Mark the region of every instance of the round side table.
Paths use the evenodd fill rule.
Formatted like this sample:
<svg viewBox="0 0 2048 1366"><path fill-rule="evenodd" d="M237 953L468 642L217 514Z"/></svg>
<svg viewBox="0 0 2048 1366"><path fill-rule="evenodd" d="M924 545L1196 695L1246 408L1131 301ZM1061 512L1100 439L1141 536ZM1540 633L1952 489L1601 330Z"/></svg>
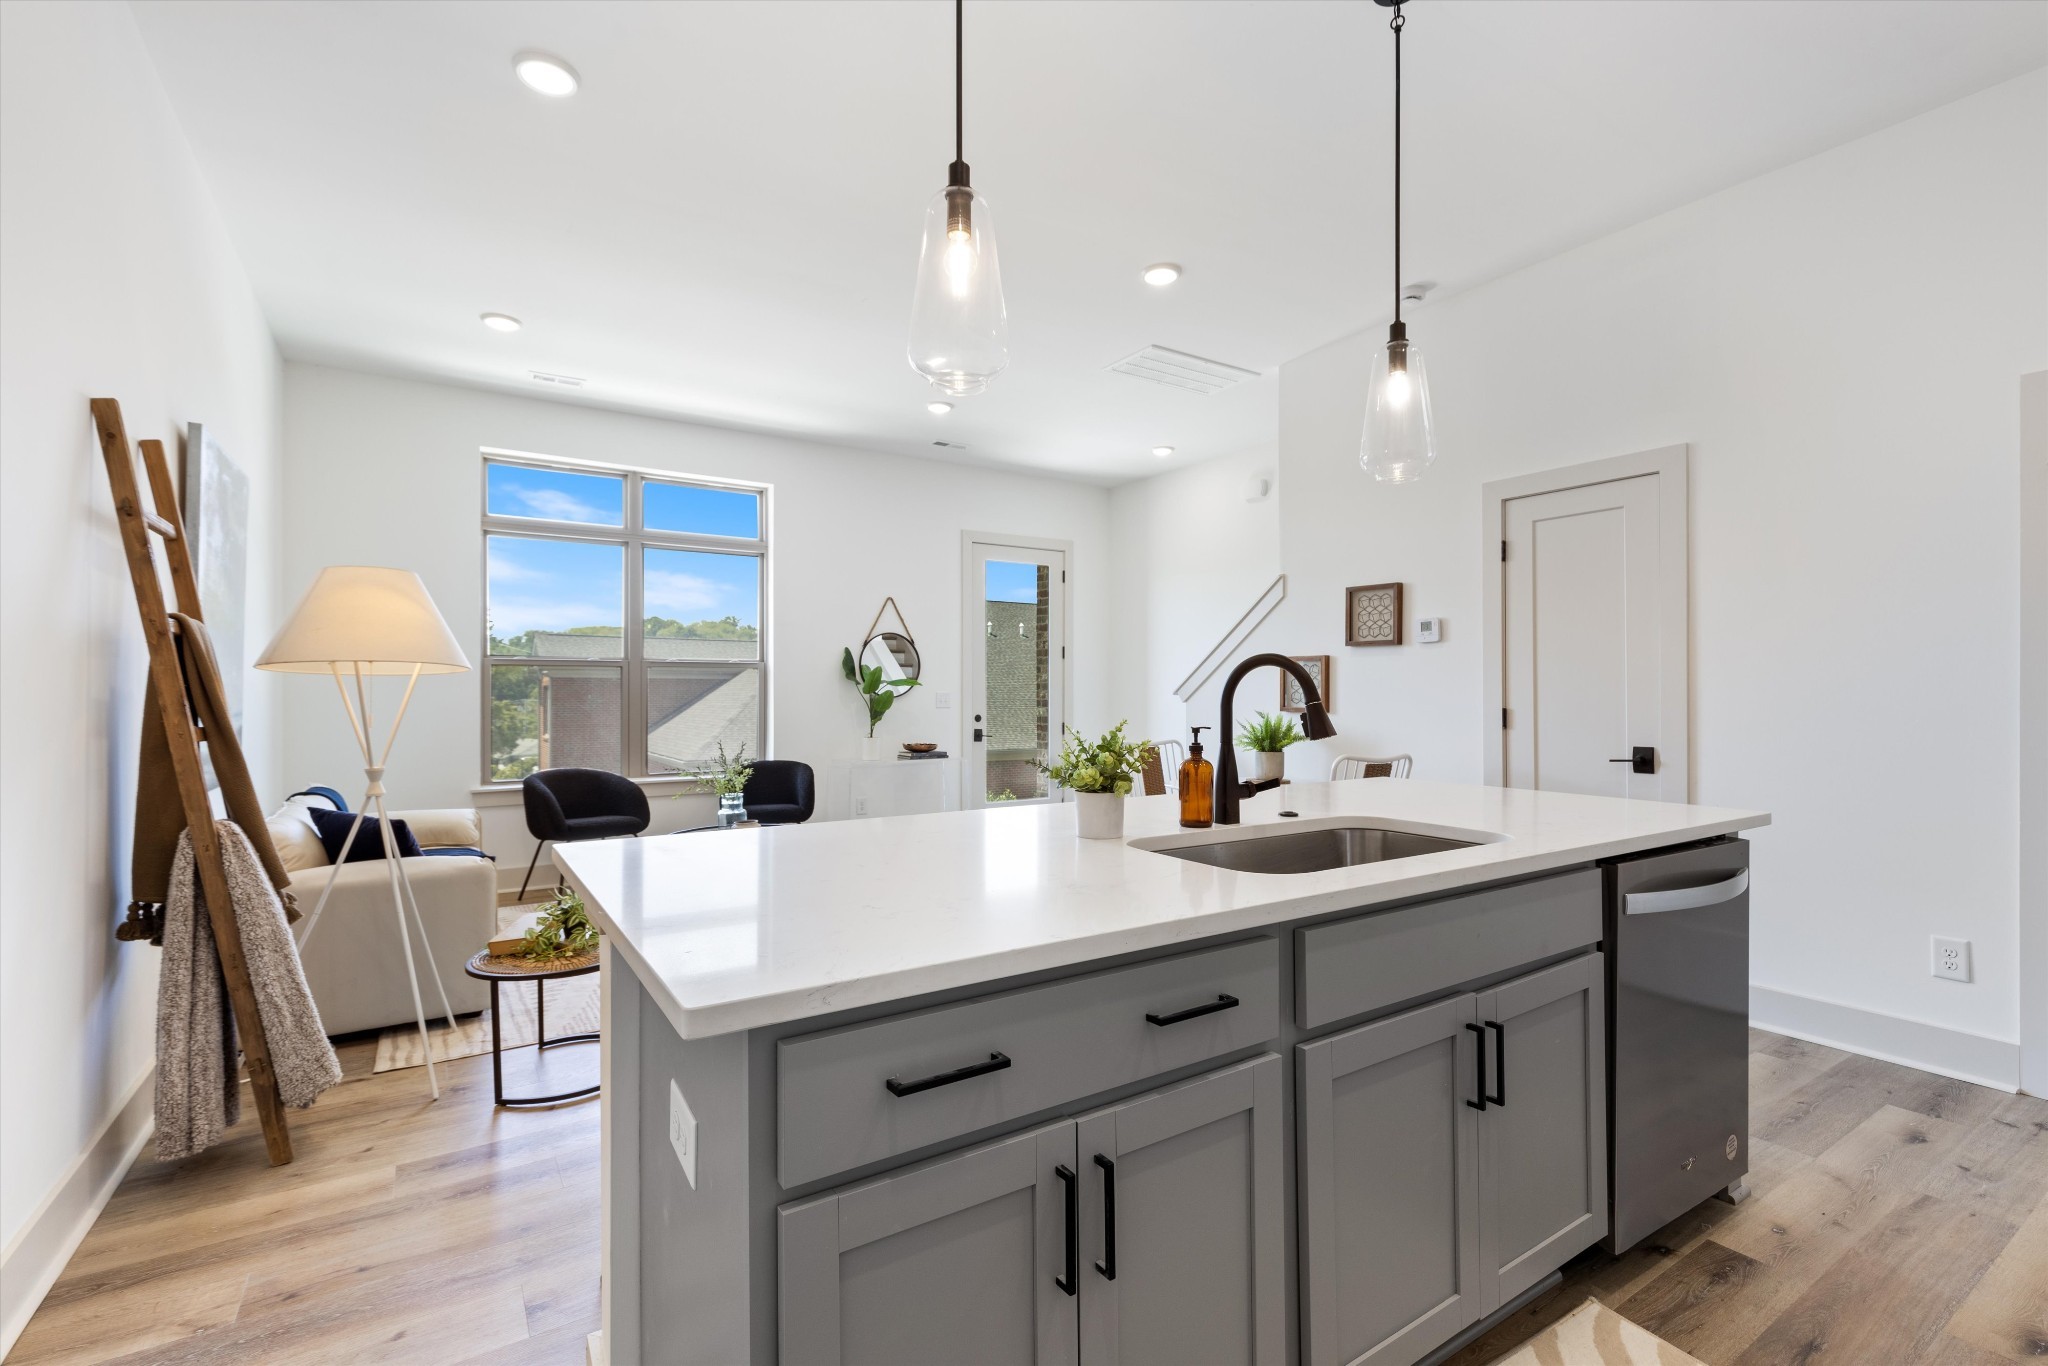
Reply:
<svg viewBox="0 0 2048 1366"><path fill-rule="evenodd" d="M598 972L600 964L596 953L538 963L520 955L494 956L487 949L472 956L465 965L465 974L490 983L492 1023L492 1056L495 1105L505 1107L551 1104L594 1094L600 1089L600 1083L550 1096L508 1097L504 1094L502 1059L502 1031L499 994L500 983L532 981L536 988L537 1037L536 1052L554 1045L599 1041L598 1033L579 1033L548 1039L545 1026L545 982Z"/></svg>

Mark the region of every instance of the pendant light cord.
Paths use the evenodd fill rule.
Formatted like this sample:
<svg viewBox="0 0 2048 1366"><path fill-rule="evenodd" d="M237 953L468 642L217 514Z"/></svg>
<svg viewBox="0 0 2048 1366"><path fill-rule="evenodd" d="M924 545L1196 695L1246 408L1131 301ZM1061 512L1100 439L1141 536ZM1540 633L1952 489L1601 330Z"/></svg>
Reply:
<svg viewBox="0 0 2048 1366"><path fill-rule="evenodd" d="M962 35L964 0L956 0L956 162L964 162L964 48Z"/></svg>
<svg viewBox="0 0 2048 1366"><path fill-rule="evenodd" d="M1402 214L1401 189L1402 184L1401 165L1401 34L1405 21L1400 4L1396 3L1390 25L1394 38L1394 83L1395 103L1394 128L1394 268L1396 279L1394 321L1398 324L1401 320L1402 287L1401 270L1401 218Z"/></svg>

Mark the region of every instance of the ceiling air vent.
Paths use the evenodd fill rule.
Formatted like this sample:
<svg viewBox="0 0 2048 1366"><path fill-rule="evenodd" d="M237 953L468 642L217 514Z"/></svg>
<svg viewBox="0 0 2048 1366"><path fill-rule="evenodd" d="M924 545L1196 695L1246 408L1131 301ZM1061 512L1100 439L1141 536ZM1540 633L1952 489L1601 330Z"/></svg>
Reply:
<svg viewBox="0 0 2048 1366"><path fill-rule="evenodd" d="M1214 394L1249 379L1259 378L1258 372L1159 346L1152 345L1109 366L1108 370L1152 382L1203 394Z"/></svg>
<svg viewBox="0 0 2048 1366"><path fill-rule="evenodd" d="M584 386L585 380L579 377L536 371L530 371L530 378L537 382L564 388L579 388Z"/></svg>
<svg viewBox="0 0 2048 1366"><path fill-rule="evenodd" d="M957 451L964 451L970 448L967 443L942 440L934 440L931 444L936 447Z"/></svg>

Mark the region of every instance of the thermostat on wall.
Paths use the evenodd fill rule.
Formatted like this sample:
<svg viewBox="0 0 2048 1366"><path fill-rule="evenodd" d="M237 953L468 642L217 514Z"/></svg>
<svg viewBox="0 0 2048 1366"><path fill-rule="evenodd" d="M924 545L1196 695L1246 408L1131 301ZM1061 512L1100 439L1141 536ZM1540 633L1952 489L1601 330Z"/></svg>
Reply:
<svg viewBox="0 0 2048 1366"><path fill-rule="evenodd" d="M1442 638L1442 619L1437 617L1419 619L1417 623L1417 638L1420 643L1438 643Z"/></svg>

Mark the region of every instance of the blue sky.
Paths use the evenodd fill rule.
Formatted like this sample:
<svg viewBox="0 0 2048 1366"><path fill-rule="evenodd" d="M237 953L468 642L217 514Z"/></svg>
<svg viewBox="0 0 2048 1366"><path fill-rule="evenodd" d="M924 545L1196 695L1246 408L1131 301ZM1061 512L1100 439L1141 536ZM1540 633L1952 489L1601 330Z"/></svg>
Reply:
<svg viewBox="0 0 2048 1366"><path fill-rule="evenodd" d="M1036 604L1038 565L990 560L986 564L986 600Z"/></svg>
<svg viewBox="0 0 2048 1366"><path fill-rule="evenodd" d="M504 638L532 629L559 631L581 626L621 627L623 619L623 552L621 547L495 535L488 538L489 606L492 633ZM746 626L760 624L759 559L749 556L651 549L646 552L644 606L647 614L686 622L735 616Z"/></svg>
<svg viewBox="0 0 2048 1366"><path fill-rule="evenodd" d="M487 510L491 515L540 518L615 527L623 525L624 481L617 477L498 464L488 465ZM663 483L647 479L642 485L644 523L649 529L753 539L760 535L759 495L749 492Z"/></svg>

